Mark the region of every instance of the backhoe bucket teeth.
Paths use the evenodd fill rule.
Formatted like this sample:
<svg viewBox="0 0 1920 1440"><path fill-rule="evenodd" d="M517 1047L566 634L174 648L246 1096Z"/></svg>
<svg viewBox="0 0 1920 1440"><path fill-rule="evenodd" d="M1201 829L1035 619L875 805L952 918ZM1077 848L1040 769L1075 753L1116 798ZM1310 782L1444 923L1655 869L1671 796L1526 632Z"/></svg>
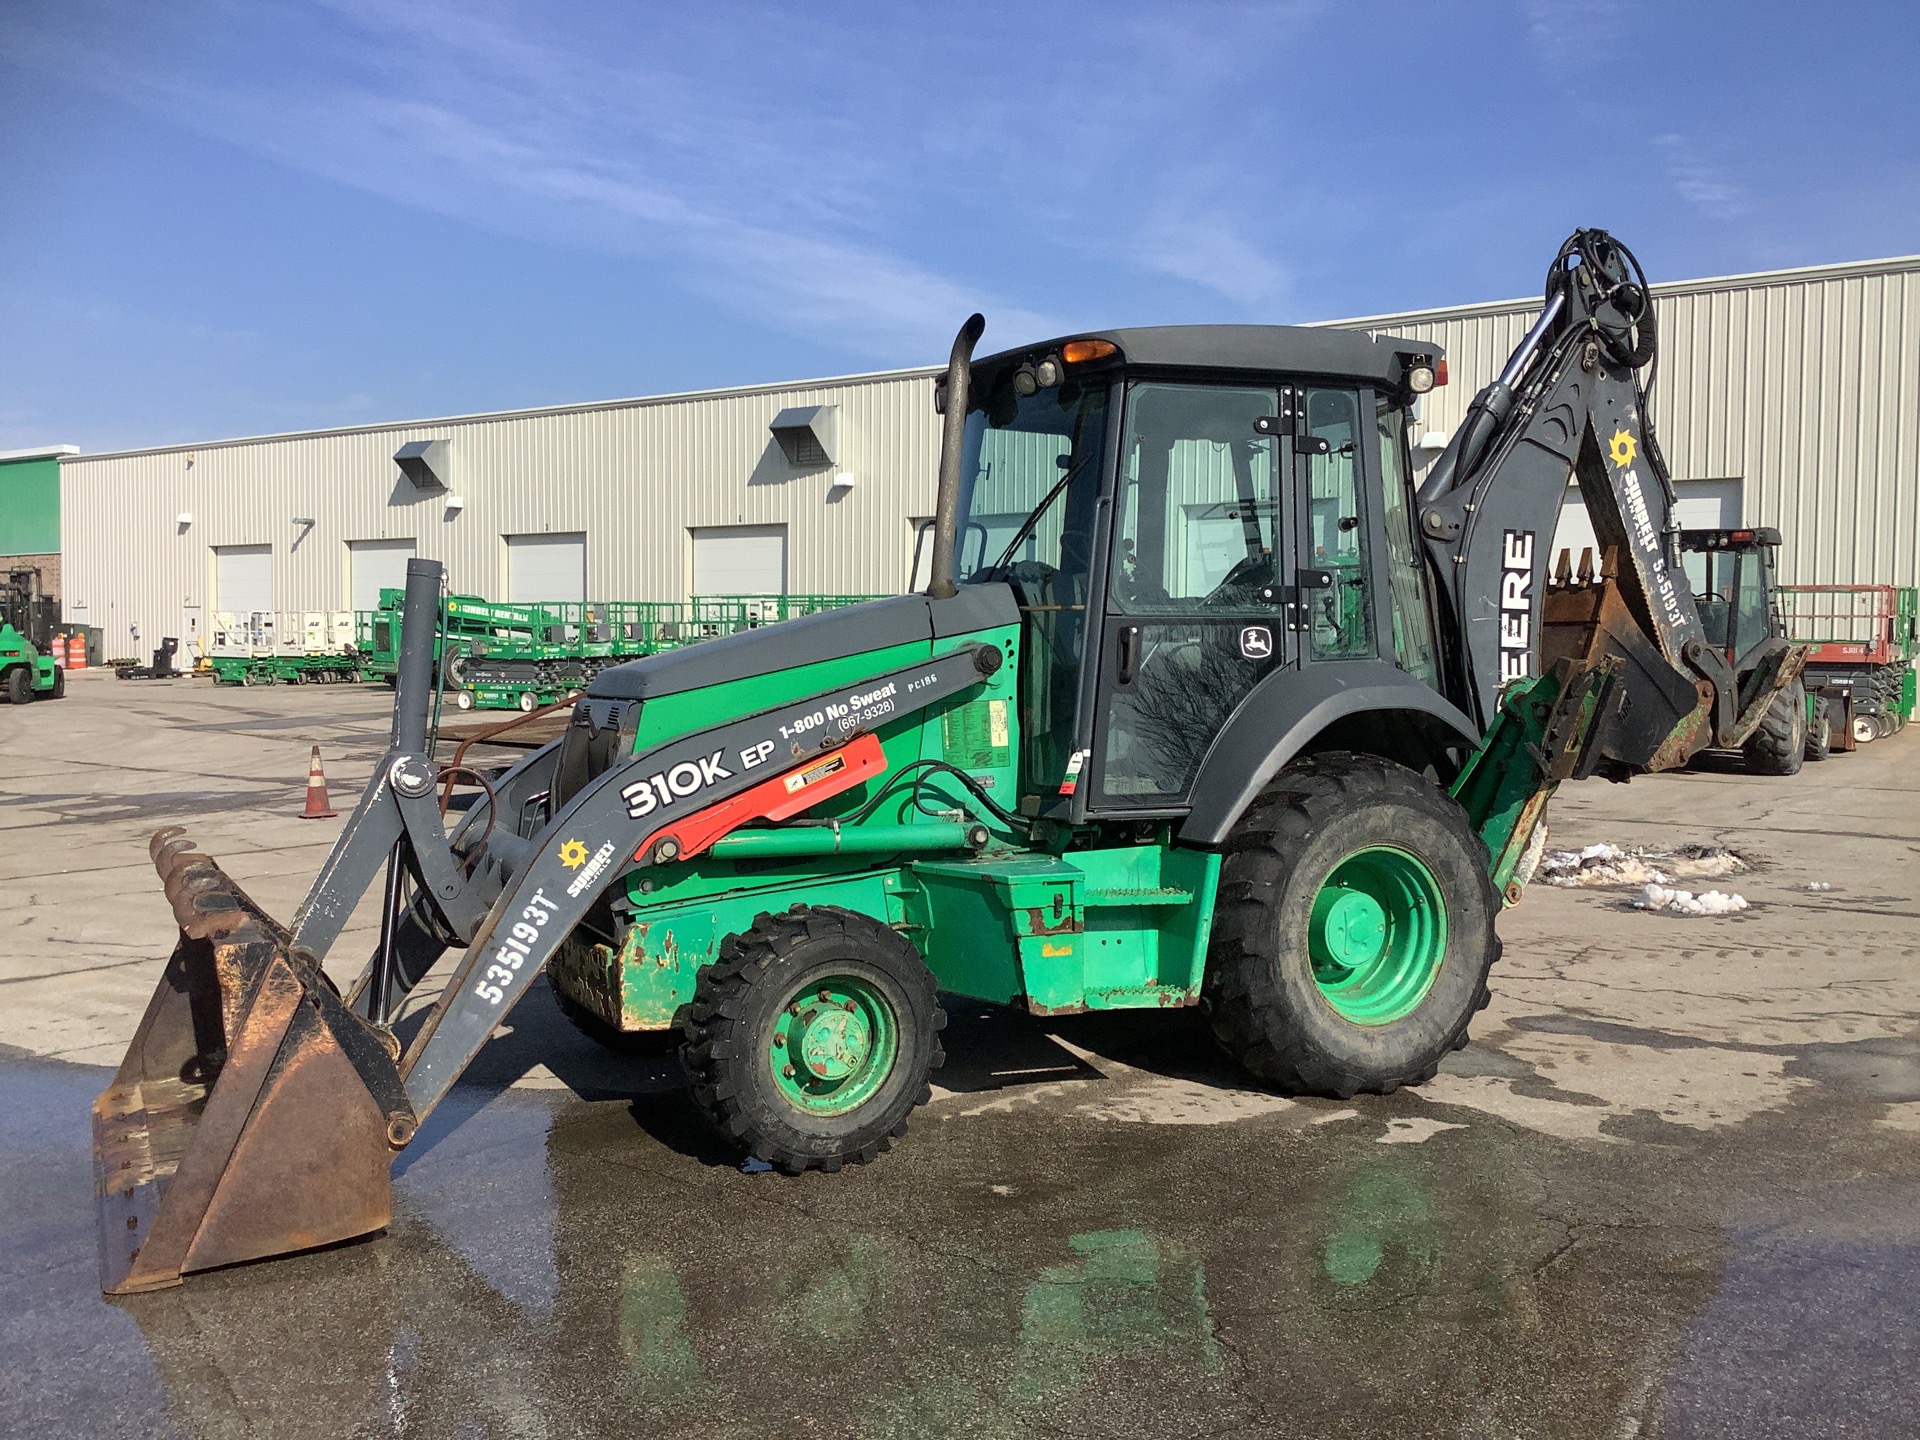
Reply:
<svg viewBox="0 0 1920 1440"><path fill-rule="evenodd" d="M178 922L179 940L119 1071L93 1104L94 1156L103 1292L125 1294L173 1286L190 1272L338 1242L384 1228L391 1212L390 1161L415 1128L388 1034L350 1012L311 958L290 949L286 931L256 907L210 858L195 852L177 827L158 831L149 847Z"/></svg>

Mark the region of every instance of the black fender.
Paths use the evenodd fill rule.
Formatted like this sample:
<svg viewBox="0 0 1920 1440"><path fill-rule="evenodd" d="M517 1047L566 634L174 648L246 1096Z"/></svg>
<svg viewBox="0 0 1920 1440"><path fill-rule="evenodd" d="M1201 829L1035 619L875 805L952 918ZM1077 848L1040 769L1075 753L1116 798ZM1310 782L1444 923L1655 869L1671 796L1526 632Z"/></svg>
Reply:
<svg viewBox="0 0 1920 1440"><path fill-rule="evenodd" d="M1411 727L1414 743L1381 751L1388 757L1421 769L1454 748L1471 751L1481 743L1478 729L1464 712L1408 673L1381 661L1349 660L1271 671L1235 709L1202 760L1178 839L1186 843L1213 847L1224 843L1233 826L1269 781L1329 728L1350 717L1377 716L1402 729Z"/></svg>

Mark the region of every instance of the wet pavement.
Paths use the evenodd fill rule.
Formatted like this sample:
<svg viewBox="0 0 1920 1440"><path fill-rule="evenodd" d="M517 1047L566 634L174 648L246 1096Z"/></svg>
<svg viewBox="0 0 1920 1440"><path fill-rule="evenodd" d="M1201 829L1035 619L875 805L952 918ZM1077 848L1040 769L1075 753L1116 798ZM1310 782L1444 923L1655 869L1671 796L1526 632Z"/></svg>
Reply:
<svg viewBox="0 0 1920 1440"><path fill-rule="evenodd" d="M107 771L56 790L9 739L42 708L0 719L0 799L75 792L89 800L0 805L0 873L17 893L11 968L0 973L0 1433L25 1435L1350 1436L1882 1436L1920 1433L1920 885L1920 743L1902 735L1782 782L1711 773L1569 788L1555 809L1556 844L1731 844L1756 868L1722 882L1754 903L1739 917L1690 919L1628 911L1623 892L1535 890L1501 922L1508 949L1474 1043L1422 1090L1344 1104L1269 1095L1219 1062L1191 1013L1047 1019L953 1001L941 1089L891 1155L834 1177L749 1174L699 1126L663 1059L605 1056L570 1030L543 989L531 995L396 1166L396 1219L386 1235L319 1253L192 1278L182 1289L109 1303L97 1295L87 1107L127 1034L171 937L130 849L159 818L115 811ZM304 772L306 730L227 723L184 689L155 705L155 727L198 725L170 780L141 741L128 758L162 795L200 790L221 767L270 814L213 808L222 859L285 913L334 828L281 823ZM104 874L129 887L123 957L89 970L85 888ZM369 696L247 695L254 719L306 716L315 740ZM112 719L70 702L69 735Z"/></svg>

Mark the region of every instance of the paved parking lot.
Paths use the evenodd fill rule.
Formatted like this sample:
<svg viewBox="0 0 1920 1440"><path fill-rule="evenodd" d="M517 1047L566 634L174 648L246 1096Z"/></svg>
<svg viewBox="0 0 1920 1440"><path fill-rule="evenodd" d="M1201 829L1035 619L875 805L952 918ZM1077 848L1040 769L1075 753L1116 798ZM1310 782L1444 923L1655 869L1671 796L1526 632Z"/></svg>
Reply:
<svg viewBox="0 0 1920 1440"><path fill-rule="evenodd" d="M0 1429L24 1435L1141 1435L1735 1436L1910 1433L1920 1393L1912 1336L1920 1313L1920 743L1903 734L1778 782L1721 771L1570 787L1555 804L1554 846L1723 844L1753 866L1715 884L1752 902L1735 917L1687 918L1631 911L1625 889L1533 890L1501 923L1507 951L1474 1042L1422 1090L1344 1104L1267 1094L1222 1065L1189 1013L1035 1020L954 1001L942 1089L892 1155L836 1177L746 1175L698 1129L663 1060L610 1057L574 1033L543 991L532 994L401 1160L394 1226L373 1241L194 1279L181 1289L108 1305L97 1296L86 1107L121 1054L172 942L171 919L144 852L154 827L180 822L275 914L290 915L342 822L298 820L309 745L320 742L342 811L386 740L385 693L350 688L231 690L84 679L64 702L0 711L0 871L8 897L0 990ZM364 957L375 917L365 909L337 952L336 974Z"/></svg>

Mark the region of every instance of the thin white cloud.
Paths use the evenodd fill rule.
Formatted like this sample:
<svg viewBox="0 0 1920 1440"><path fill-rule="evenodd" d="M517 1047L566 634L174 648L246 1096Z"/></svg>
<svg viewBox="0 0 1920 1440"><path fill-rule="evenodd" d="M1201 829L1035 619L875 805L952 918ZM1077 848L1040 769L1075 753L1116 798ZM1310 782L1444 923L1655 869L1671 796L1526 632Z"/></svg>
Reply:
<svg viewBox="0 0 1920 1440"><path fill-rule="evenodd" d="M1671 187L1682 200L1711 219L1723 221L1738 219L1748 214L1750 207L1743 189L1725 176L1724 172L1702 160L1686 137L1671 133L1655 137L1654 144L1666 154L1665 171Z"/></svg>
<svg viewBox="0 0 1920 1440"><path fill-rule="evenodd" d="M1544 57L1556 63L1581 58L1592 60L1612 50L1618 36L1623 0L1525 0L1524 9L1528 40Z"/></svg>
<svg viewBox="0 0 1920 1440"><path fill-rule="evenodd" d="M785 329L818 332L855 351L889 356L941 348L957 319L984 304L1002 335L1050 332L1049 317L864 239L857 224L830 225L808 171L832 174L832 166L800 167L764 117L706 101L670 71L623 68L539 46L491 21L429 5L373 7L333 0L327 8L362 29L360 53L372 57L361 73L321 84L210 82L152 72L123 56L54 36L36 37L94 83L183 124L326 178L506 233L672 265L689 287Z"/></svg>

